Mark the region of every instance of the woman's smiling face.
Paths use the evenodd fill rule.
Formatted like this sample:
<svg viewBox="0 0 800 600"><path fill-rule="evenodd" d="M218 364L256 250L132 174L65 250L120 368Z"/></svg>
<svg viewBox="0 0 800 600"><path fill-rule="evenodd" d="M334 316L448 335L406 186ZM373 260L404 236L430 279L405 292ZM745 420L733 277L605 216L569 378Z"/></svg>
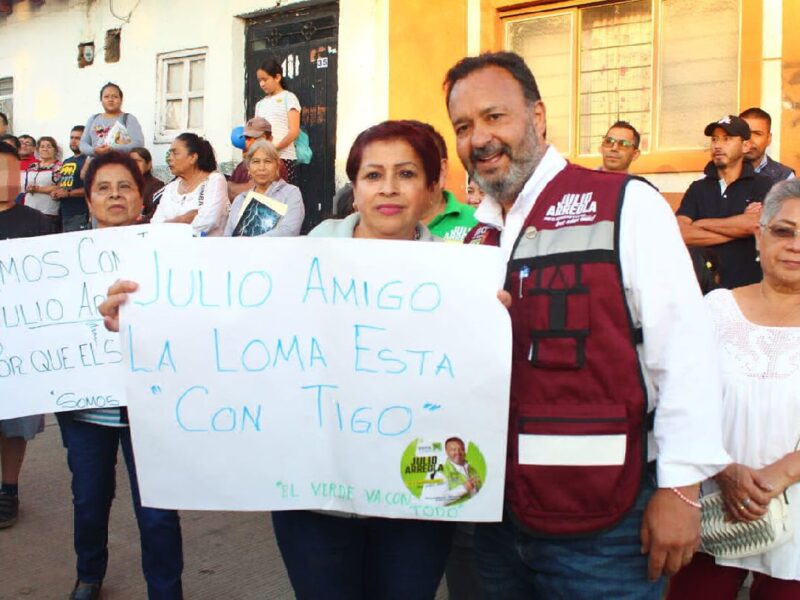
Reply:
<svg viewBox="0 0 800 600"><path fill-rule="evenodd" d="M422 161L409 143L400 138L370 143L364 150L356 179L353 183L354 204L361 218L354 237L396 239L413 239L416 232L416 226L430 200L430 190L426 184L426 178Z"/></svg>

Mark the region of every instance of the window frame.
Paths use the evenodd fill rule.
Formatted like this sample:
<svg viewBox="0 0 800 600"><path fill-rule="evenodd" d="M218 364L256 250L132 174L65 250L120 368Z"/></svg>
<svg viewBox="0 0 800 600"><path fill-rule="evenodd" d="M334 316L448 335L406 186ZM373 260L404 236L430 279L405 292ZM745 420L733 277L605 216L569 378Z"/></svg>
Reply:
<svg viewBox="0 0 800 600"><path fill-rule="evenodd" d="M171 143L180 134L184 132L190 132L203 135L206 123L206 68L208 64L208 47L201 47L157 54L157 86L158 90L156 111L157 119L154 138L154 143ZM166 123L167 102L170 100L183 100L183 109L181 115L181 122L183 126L176 129L167 129ZM183 88L180 93L171 93L167 91L169 65L184 63ZM199 128L189 128L189 100L194 98L203 98L203 126ZM200 58L204 59L203 90L199 92L190 90L191 62Z"/></svg>
<svg viewBox="0 0 800 600"><path fill-rule="evenodd" d="M633 173L660 173L702 171L708 160L708 149L684 150L654 150L660 113L661 75L661 56L660 47L662 24L661 0L652 0L654 29L653 36L653 76L651 137L651 150L643 153L630 167ZM533 0L523 4L516 0L482 0L481 32L481 51L498 51L506 48L506 23L527 16L575 10L578 14L575 19L576 27L580 31L580 8L617 3L621 0ZM731 108L731 113L736 113L750 106L759 106L761 102L762 34L763 3L740 0L738 85L737 106ZM573 36L573 85L570 132L570 145L573 150L564 156L572 162L590 168L596 168L601 162L599 151L589 154L578 154L580 85L577 67L579 59L579 36L576 32ZM548 98L543 98L546 107Z"/></svg>
<svg viewBox="0 0 800 600"><path fill-rule="evenodd" d="M2 112L8 117L8 132L11 133L14 131L13 123L14 123L14 76L0 76L0 81L5 80L10 80L11 86L11 94L0 95L0 103L6 100L10 100L10 110L0 110Z"/></svg>

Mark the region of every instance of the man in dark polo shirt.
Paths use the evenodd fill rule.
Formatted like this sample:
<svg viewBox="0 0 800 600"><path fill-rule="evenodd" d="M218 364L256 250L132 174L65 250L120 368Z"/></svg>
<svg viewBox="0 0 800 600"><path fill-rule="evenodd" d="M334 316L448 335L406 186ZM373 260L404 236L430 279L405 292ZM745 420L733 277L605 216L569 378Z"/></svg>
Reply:
<svg viewBox="0 0 800 600"><path fill-rule="evenodd" d="M757 282L761 280L761 270L758 264L754 236L761 209L761 202L772 185L772 179L756 173L744 156L749 149L751 133L748 124L738 116L728 115L706 126L704 133L711 138L710 148L711 160L705 167L705 177L692 183L688 189L677 212L677 219L685 244L690 247L710 247L719 257L720 286L727 288L733 288Z"/></svg>

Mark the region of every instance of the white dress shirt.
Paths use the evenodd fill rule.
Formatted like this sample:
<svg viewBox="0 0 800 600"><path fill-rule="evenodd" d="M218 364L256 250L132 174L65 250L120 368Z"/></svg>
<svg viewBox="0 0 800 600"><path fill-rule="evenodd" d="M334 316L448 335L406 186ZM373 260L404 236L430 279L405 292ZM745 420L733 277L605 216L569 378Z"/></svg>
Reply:
<svg viewBox="0 0 800 600"><path fill-rule="evenodd" d="M723 446L721 422L721 384L712 331L690 259L669 204L653 187L635 179L628 184L620 219L620 255L623 283L635 326L642 326L644 343L638 350L648 394L649 410L656 409L654 432L648 438L649 460L658 459L657 471L659 487L676 487L697 483L714 475L731 461ZM544 187L568 164L553 146L549 146L543 158L504 218L500 204L487 194L475 214L478 221L501 229L500 245L509 255L527 217Z"/></svg>

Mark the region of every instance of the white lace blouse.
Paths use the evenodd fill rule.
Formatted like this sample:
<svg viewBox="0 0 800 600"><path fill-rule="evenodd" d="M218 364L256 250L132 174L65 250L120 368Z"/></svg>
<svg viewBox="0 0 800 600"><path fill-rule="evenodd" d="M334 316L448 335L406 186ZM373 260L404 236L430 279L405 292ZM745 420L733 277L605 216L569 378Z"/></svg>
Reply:
<svg viewBox="0 0 800 600"><path fill-rule="evenodd" d="M756 468L772 463L794 450L800 438L800 327L770 327L754 324L745 318L730 290L716 290L705 298L715 329L723 380L723 433L725 446L734 461ZM780 579L800 580L800 484L788 487L787 495L794 524L794 539L784 545L758 556L728 560L717 559L717 563L764 573ZM706 482L703 487L709 491L717 488L712 482Z"/></svg>

